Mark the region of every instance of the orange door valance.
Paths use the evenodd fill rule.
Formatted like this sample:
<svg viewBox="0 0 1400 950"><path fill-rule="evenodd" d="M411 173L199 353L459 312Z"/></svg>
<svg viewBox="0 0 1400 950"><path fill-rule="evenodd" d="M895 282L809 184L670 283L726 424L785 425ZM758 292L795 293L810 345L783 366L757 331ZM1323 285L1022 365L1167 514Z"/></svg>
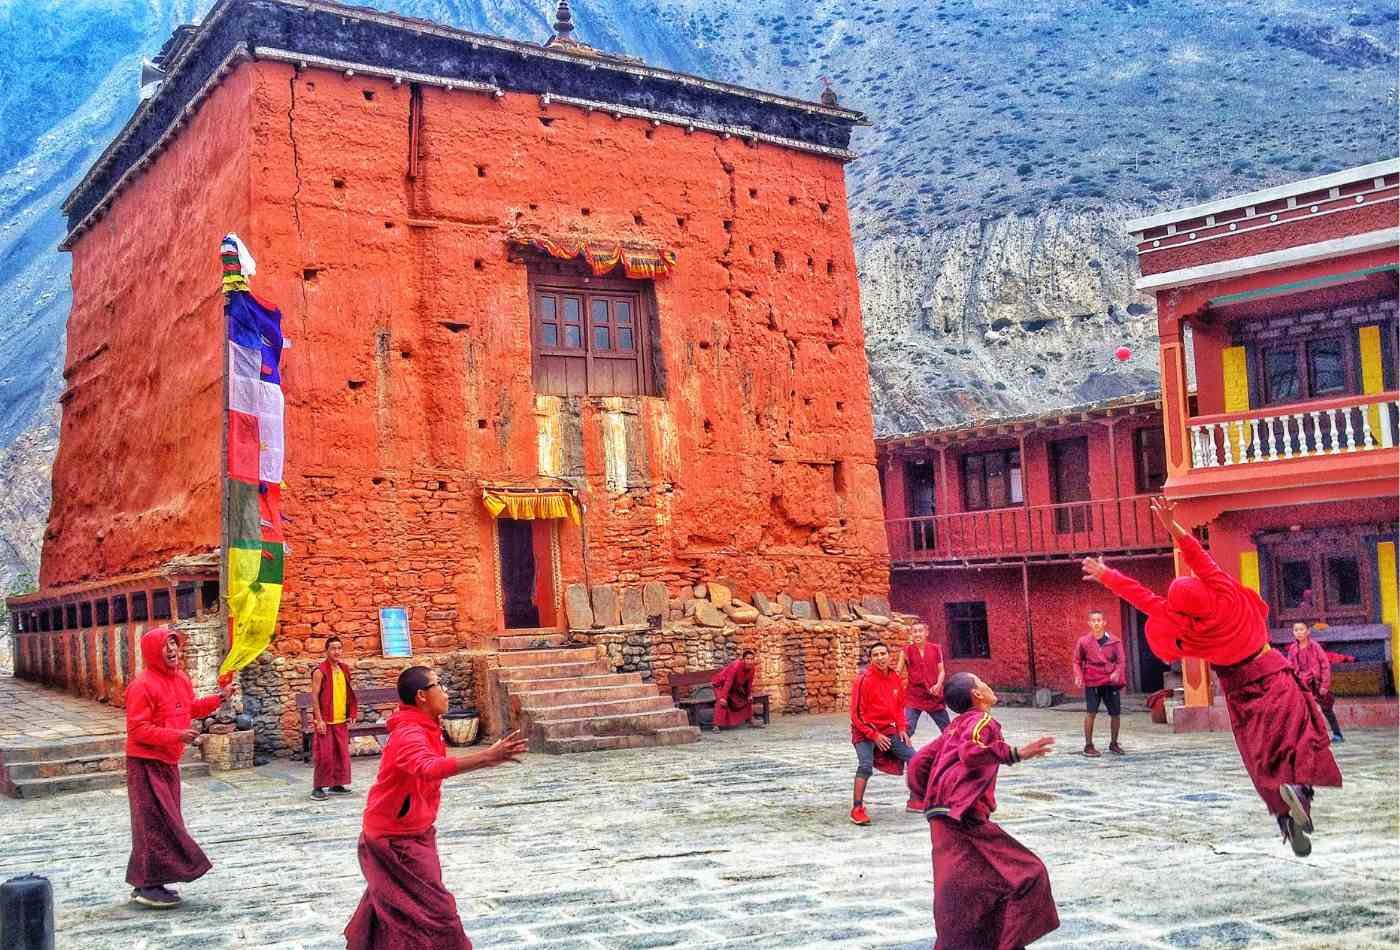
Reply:
<svg viewBox="0 0 1400 950"><path fill-rule="evenodd" d="M583 258L597 277L613 271L620 263L627 278L634 279L658 278L668 276L676 263L677 257L674 251L659 248L627 245L622 243L569 237L556 238L538 237L516 238L511 242L517 246L530 248L559 259L570 260Z"/></svg>

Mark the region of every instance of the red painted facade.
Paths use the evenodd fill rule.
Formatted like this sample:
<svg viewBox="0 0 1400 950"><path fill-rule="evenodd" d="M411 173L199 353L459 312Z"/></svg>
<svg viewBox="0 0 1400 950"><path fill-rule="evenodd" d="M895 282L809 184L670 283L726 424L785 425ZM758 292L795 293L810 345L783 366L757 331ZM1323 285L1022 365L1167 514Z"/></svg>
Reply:
<svg viewBox="0 0 1400 950"><path fill-rule="evenodd" d="M1148 501L1164 470L1160 439L1161 417L1154 398L1129 397L1039 416L968 425L880 441L879 452L892 562L891 600L896 609L921 616L955 668L974 672L995 686L1023 689L1034 686L1074 692L1070 651L1085 630L1088 610L1104 609L1111 629L1127 638L1130 655L1130 685L1160 686L1162 666L1137 649L1140 637L1134 621L1103 588L1081 582L1078 559L1100 553L1156 583L1172 577L1169 540L1150 514ZM968 510L979 492L968 481L986 481L986 468L974 458L1014 451L1019 459L1019 501L992 509ZM985 657L958 636L970 609L972 618L985 617ZM932 480L932 515L926 486ZM1065 500L1070 493L1084 500Z"/></svg>

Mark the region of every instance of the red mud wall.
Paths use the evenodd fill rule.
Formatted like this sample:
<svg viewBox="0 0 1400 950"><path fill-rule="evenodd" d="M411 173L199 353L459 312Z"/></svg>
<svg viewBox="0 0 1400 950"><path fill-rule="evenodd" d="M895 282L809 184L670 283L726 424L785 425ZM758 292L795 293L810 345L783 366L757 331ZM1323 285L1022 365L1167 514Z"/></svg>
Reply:
<svg viewBox="0 0 1400 950"><path fill-rule="evenodd" d="M408 180L410 88L372 79L263 63L241 66L238 75L253 86L253 208L246 238L260 262L254 289L282 307L291 348L286 355L288 563L282 651L316 650L331 631L349 637L352 653L378 651L374 608L391 603L410 606L416 645L423 649L471 645L499 629L491 523L480 501L480 482L531 482L564 443L585 479L590 582L662 580L674 594L682 583L723 573L754 588L879 593L889 584L843 167L834 160L560 106L542 112L537 96L491 97L425 88L419 176ZM663 395L618 400L538 398L533 389L526 266L509 259L507 235L514 231L640 241L675 248L680 258L673 276L657 280ZM609 491L604 428L626 428L626 490ZM559 541L564 584L583 580L580 530L565 523Z"/></svg>
<svg viewBox="0 0 1400 950"><path fill-rule="evenodd" d="M59 451L53 469L53 501L42 549L41 588L150 569L176 555L215 550L219 542L219 487L224 339L218 246L224 232L245 230L248 208L249 73L241 72L222 84L150 169L136 177L102 220L79 238L72 250L73 305L69 316Z"/></svg>

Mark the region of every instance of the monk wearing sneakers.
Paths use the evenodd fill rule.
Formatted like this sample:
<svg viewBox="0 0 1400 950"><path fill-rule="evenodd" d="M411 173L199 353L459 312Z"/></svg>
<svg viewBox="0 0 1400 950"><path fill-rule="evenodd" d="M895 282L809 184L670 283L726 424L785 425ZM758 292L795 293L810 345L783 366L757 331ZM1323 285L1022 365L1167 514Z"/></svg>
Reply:
<svg viewBox="0 0 1400 950"><path fill-rule="evenodd" d="M1315 786L1340 787L1343 779L1331 752L1330 739L1322 712L1299 680L1298 671L1268 643L1267 606L1257 593L1226 574L1197 541L1174 517L1174 503L1162 497L1153 498L1152 509L1172 536L1193 576L1175 578L1164 597L1106 565L1100 557L1083 559L1084 580L1095 580L1148 615L1145 633L1150 648L1164 663L1190 656L1210 662L1223 692L1237 746L1258 794L1276 818L1280 832L1298 857L1310 854L1314 822L1311 809Z"/></svg>

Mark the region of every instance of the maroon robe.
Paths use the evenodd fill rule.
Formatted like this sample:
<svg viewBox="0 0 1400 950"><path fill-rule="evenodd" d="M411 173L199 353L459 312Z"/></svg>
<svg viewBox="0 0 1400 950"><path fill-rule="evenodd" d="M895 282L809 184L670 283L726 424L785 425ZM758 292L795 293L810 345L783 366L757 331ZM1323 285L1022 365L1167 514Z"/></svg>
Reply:
<svg viewBox="0 0 1400 950"><path fill-rule="evenodd" d="M938 678L938 671L943 662L941 648L935 643L926 640L922 647L912 643L905 645L904 650L908 680L904 701L906 707L930 713L945 710L941 689L935 694L933 687Z"/></svg>
<svg viewBox="0 0 1400 950"><path fill-rule="evenodd" d="M739 659L721 669L711 680L716 696L714 712L714 726L722 728L743 725L752 720L753 710L751 701L754 670Z"/></svg>
<svg viewBox="0 0 1400 950"><path fill-rule="evenodd" d="M313 737L314 788L347 786L352 782L348 728L348 723L355 721L358 713L358 702L351 682L349 666L327 659L318 666L321 673L320 690L316 700L322 721L326 724L326 734L316 733ZM330 723L333 716L333 664L338 665L344 677L346 697L345 721L337 724Z"/></svg>
<svg viewBox="0 0 1400 950"><path fill-rule="evenodd" d="M181 785L178 765L141 757L127 757L126 762L128 794L133 845L126 874L126 882L137 888L157 887L172 883L194 881L211 869L212 864L187 831L181 813Z"/></svg>
<svg viewBox="0 0 1400 950"><path fill-rule="evenodd" d="M472 950L458 913L456 902L443 883L434 826L416 834L381 838L361 834L358 846L359 863L367 883L367 889L344 932L349 950Z"/></svg>
<svg viewBox="0 0 1400 950"><path fill-rule="evenodd" d="M912 799L925 802L933 853L935 950L1011 950L1028 944L1059 927L1059 921L1045 864L987 817L995 810L995 787L998 768L1019 762L1017 751L1004 741L999 724L990 714L974 708L958 716L939 737L922 748L910 764L907 781Z"/></svg>

